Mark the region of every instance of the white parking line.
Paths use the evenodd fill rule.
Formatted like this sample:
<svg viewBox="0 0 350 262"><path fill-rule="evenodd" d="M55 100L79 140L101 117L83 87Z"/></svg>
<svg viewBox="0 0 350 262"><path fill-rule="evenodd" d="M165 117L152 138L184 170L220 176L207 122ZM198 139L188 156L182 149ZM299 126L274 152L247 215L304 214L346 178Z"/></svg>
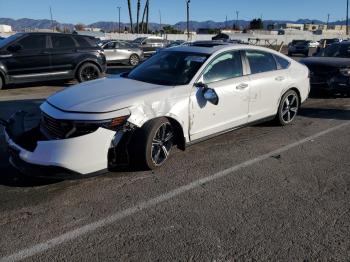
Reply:
<svg viewBox="0 0 350 262"><path fill-rule="evenodd" d="M137 213L141 211L155 206L159 204L183 194L189 191L197 188L206 183L211 182L229 175L234 172L252 165L284 152L305 143L349 125L350 125L350 122L346 122L298 141L252 159L214 174L197 180L151 199L140 203L132 207L123 210L95 222L91 223L48 240L17 252L6 257L1 258L0 262L14 261L18 261L43 252L64 243L82 236L88 233L90 233L98 229L114 223L126 217Z"/></svg>

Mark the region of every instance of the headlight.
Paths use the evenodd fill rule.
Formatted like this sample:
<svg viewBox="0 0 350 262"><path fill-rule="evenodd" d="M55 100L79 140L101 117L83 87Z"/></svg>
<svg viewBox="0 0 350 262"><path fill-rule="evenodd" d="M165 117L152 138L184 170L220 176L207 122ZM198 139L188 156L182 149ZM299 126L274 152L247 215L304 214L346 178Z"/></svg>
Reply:
<svg viewBox="0 0 350 262"><path fill-rule="evenodd" d="M343 68L339 70L342 75L348 77L350 77L350 68Z"/></svg>

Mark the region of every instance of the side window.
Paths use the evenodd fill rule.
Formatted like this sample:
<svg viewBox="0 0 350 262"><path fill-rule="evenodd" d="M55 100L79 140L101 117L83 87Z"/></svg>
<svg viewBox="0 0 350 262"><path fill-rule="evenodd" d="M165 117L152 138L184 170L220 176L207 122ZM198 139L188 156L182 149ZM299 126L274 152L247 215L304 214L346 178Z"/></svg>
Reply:
<svg viewBox="0 0 350 262"><path fill-rule="evenodd" d="M290 63L289 61L277 55L275 55L275 59L276 59L278 65L278 69L287 69L289 67Z"/></svg>
<svg viewBox="0 0 350 262"><path fill-rule="evenodd" d="M28 36L18 42L22 46L24 50L45 49L46 47L46 36L44 35L30 35L32 36Z"/></svg>
<svg viewBox="0 0 350 262"><path fill-rule="evenodd" d="M75 48L75 43L72 37L68 36L58 35L53 35L52 37L51 35L52 43L53 48L58 49L71 48Z"/></svg>
<svg viewBox="0 0 350 262"><path fill-rule="evenodd" d="M251 74L254 74L266 72L277 70L277 67L276 62L272 54L260 51L248 50L246 52L247 59L248 59L251 71Z"/></svg>
<svg viewBox="0 0 350 262"><path fill-rule="evenodd" d="M104 49L114 49L115 47L115 42L110 42L106 44L103 48Z"/></svg>
<svg viewBox="0 0 350 262"><path fill-rule="evenodd" d="M75 37L75 38L77 41L80 47L89 47L91 46L87 39L83 37Z"/></svg>
<svg viewBox="0 0 350 262"><path fill-rule="evenodd" d="M214 59L208 66L205 70L203 76L203 83L210 83L228 79L243 76L243 69L240 51L235 51L233 52L225 53Z"/></svg>

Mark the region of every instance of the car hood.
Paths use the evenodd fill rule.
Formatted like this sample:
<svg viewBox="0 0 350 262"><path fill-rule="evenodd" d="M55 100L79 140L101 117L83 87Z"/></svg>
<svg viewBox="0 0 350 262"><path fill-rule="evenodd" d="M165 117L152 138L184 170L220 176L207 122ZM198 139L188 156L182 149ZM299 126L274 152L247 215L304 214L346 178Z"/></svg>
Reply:
<svg viewBox="0 0 350 262"><path fill-rule="evenodd" d="M324 57L310 57L308 58L307 58L300 60L300 63L304 64L307 66L314 66L318 65L323 66L335 67L339 68L344 67L350 67L350 59L348 58L344 58Z"/></svg>
<svg viewBox="0 0 350 262"><path fill-rule="evenodd" d="M61 110L70 112L89 113L103 113L110 112L126 108L146 101L163 100L167 90L173 88L172 86L164 86L147 83L125 78L118 76L110 77L82 83L65 89L51 96L46 101L53 106Z"/></svg>

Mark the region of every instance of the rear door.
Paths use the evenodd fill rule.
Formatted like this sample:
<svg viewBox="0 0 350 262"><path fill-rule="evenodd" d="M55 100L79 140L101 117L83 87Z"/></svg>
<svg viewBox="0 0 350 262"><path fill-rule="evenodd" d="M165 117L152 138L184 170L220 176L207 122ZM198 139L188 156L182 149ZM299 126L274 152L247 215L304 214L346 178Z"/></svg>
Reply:
<svg viewBox="0 0 350 262"><path fill-rule="evenodd" d="M287 69L280 68L280 66L277 62L274 55L268 52L257 50L245 50L246 57L250 71L250 88L249 111L249 122L253 122L276 114L282 94L283 90L288 87L290 79L289 78ZM286 61L288 66L289 61Z"/></svg>
<svg viewBox="0 0 350 262"><path fill-rule="evenodd" d="M55 74L66 75L72 74L72 73L76 66L80 54L77 49L77 44L72 36L60 34L53 34L50 36L51 40L51 50L50 48L52 70Z"/></svg>
<svg viewBox="0 0 350 262"><path fill-rule="evenodd" d="M107 61L116 61L117 59L117 53L116 46L116 42L112 41L107 43L103 46L104 51Z"/></svg>
<svg viewBox="0 0 350 262"><path fill-rule="evenodd" d="M21 48L17 52L12 52L5 58L3 58L5 63L7 67L9 76L16 82L21 82L35 80L45 78L51 69L50 64L50 59L48 47L48 40L46 34L33 34L25 36L14 44L18 44Z"/></svg>

